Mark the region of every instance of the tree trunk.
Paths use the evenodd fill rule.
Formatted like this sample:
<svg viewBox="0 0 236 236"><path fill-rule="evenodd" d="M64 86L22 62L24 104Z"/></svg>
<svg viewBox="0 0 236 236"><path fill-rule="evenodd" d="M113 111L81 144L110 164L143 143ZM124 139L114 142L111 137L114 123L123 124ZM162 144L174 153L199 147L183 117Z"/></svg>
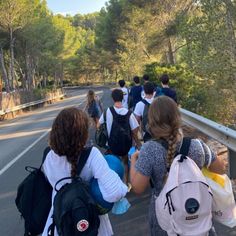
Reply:
<svg viewBox="0 0 236 236"><path fill-rule="evenodd" d="M7 73L5 66L3 52L2 48L0 48L0 61L2 74L3 80L5 84L5 88L7 93L11 92L10 91L9 81Z"/></svg>
<svg viewBox="0 0 236 236"><path fill-rule="evenodd" d="M10 41L10 64L9 69L10 75L9 77L12 89L16 88L15 87L15 81L14 66L14 43L15 39L13 37L13 29L11 28L9 29Z"/></svg>
<svg viewBox="0 0 236 236"><path fill-rule="evenodd" d="M47 84L47 76L45 75L43 75L43 87L46 88Z"/></svg>
<svg viewBox="0 0 236 236"><path fill-rule="evenodd" d="M193 64L192 55L190 40L191 39L187 38L186 39L187 45L186 43L187 51L188 63L190 68L193 69Z"/></svg>
<svg viewBox="0 0 236 236"><path fill-rule="evenodd" d="M60 74L60 87L63 87L64 73L64 68L63 63L61 63Z"/></svg>
<svg viewBox="0 0 236 236"><path fill-rule="evenodd" d="M175 63L175 60L172 47L171 39L169 37L168 40L168 62L172 65L176 64Z"/></svg>
<svg viewBox="0 0 236 236"><path fill-rule="evenodd" d="M26 54L26 58L25 56L26 64L26 76L27 84L27 88L29 91L33 89L33 72L32 65L32 61L29 54L27 52Z"/></svg>

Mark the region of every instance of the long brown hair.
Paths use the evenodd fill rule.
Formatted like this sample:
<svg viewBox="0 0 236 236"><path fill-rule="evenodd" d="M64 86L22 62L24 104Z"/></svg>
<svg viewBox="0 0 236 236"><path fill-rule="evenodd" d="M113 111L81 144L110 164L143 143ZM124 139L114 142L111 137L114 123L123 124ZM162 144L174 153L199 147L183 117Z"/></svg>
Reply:
<svg viewBox="0 0 236 236"><path fill-rule="evenodd" d="M49 136L49 144L53 151L60 156L65 156L70 164L71 162L71 175L72 177L76 176L78 158L87 141L88 137L88 127L89 127L87 114L82 111L72 107L73 108L67 108L62 110L55 119L52 126L52 129Z"/></svg>
<svg viewBox="0 0 236 236"><path fill-rule="evenodd" d="M176 152L176 145L179 140L180 140L181 134L180 128L181 124L181 118L179 110L176 103L170 98L166 96L161 96L157 98L152 102L152 103L149 110L148 119L149 131L154 139L165 139L168 143L167 162L167 166L168 168L171 164Z"/></svg>
<svg viewBox="0 0 236 236"><path fill-rule="evenodd" d="M95 92L93 90L89 90L87 96L88 105L90 106L95 100Z"/></svg>

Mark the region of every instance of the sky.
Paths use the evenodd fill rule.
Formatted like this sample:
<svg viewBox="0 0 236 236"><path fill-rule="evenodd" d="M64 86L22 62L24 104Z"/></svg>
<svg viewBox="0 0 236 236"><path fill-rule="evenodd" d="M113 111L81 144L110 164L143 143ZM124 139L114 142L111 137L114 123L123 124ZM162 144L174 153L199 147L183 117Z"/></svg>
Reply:
<svg viewBox="0 0 236 236"><path fill-rule="evenodd" d="M105 7L105 2L109 0L47 0L48 8L56 14L57 13L59 13L65 15L67 14L74 15L78 13L83 14L91 13L96 11L100 11L100 10L104 5Z"/></svg>

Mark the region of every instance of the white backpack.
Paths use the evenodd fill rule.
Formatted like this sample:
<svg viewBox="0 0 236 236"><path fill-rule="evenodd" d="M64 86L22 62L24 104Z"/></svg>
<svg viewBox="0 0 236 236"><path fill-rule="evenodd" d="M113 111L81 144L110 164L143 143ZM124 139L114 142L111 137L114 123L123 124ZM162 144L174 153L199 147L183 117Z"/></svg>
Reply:
<svg viewBox="0 0 236 236"><path fill-rule="evenodd" d="M161 192L155 201L155 209L158 222L161 228L167 232L169 236L208 236L208 233L212 226L212 194L207 182L201 171L194 161L190 158L187 155L191 140L190 138L184 138L180 153L176 156L171 165L167 180Z"/></svg>

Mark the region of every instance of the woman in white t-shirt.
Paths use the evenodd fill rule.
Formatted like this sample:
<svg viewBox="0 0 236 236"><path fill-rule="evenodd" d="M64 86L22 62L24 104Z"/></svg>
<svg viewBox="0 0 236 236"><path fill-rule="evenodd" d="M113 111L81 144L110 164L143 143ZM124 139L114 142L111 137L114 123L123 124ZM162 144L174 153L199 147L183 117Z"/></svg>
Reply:
<svg viewBox="0 0 236 236"><path fill-rule="evenodd" d="M52 187L54 187L56 182L60 179L70 176L76 176L78 159L80 154L84 148L88 138L88 132L89 124L87 114L76 108L68 108L61 111L54 121L49 138L49 143L52 150L49 152L43 165L43 170ZM93 147L87 160L81 172L80 176L84 181L89 182L93 178L97 178L100 190L105 201L112 202L118 201L126 195L128 188L114 171L110 169L105 159L99 150L95 147ZM110 236L114 234L107 214L99 216L100 222L100 226L98 232L98 236ZM46 236L48 229L52 222L53 205L53 201L56 194L55 190L53 190L52 197L52 205L42 236ZM56 231L54 236L58 235Z"/></svg>

